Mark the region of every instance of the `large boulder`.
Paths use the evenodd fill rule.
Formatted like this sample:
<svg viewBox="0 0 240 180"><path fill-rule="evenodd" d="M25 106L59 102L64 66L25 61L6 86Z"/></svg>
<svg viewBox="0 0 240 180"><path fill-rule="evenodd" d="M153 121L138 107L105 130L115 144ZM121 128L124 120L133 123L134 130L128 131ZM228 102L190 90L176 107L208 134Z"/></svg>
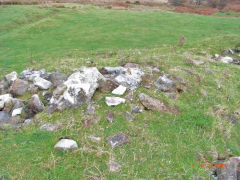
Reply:
<svg viewBox="0 0 240 180"><path fill-rule="evenodd" d="M140 101L144 107L150 110L156 110L160 112L167 113L175 114L179 113L179 111L176 107L170 106L166 104L160 99L154 98L143 93L140 93L139 96L138 95Z"/></svg>
<svg viewBox="0 0 240 180"><path fill-rule="evenodd" d="M37 78L34 78L33 82L35 86L39 87L40 89L45 90L49 89L52 85L52 83L51 82L40 77L35 77Z"/></svg>
<svg viewBox="0 0 240 180"><path fill-rule="evenodd" d="M43 111L44 107L44 106L39 97L36 93L35 95L32 96L29 102L29 106L34 113L38 113Z"/></svg>
<svg viewBox="0 0 240 180"><path fill-rule="evenodd" d="M79 71L72 74L68 79L68 80L63 83L60 88L57 88L53 93L53 95L50 101L51 106L52 105L56 105L56 106L58 110L62 110L68 107L77 106L79 106L91 101L91 99L95 92L98 87L105 83L105 77L100 73L96 67L82 67Z"/></svg>
<svg viewBox="0 0 240 180"><path fill-rule="evenodd" d="M6 75L4 78L6 82L10 85L16 80L18 75L17 72L16 73L15 71L11 73Z"/></svg>
<svg viewBox="0 0 240 180"><path fill-rule="evenodd" d="M14 96L20 96L24 95L25 91L26 92L28 88L28 82L20 79L16 79L12 84L9 90L10 93Z"/></svg>

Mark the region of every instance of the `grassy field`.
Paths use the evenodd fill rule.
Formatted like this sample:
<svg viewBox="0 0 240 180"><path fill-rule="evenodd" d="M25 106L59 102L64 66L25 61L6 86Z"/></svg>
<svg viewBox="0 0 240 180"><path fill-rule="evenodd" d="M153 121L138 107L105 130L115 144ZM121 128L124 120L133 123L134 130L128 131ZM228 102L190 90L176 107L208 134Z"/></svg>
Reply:
<svg viewBox="0 0 240 180"><path fill-rule="evenodd" d="M60 68L69 75L72 68L80 67L90 60L99 68L106 65L120 65L125 62L135 62L143 66L147 64L154 65L167 73L179 75L188 80L189 91L183 93L178 100L174 101L167 97L162 93L156 93L155 89L147 89L140 87L136 92L133 104L140 104L136 97L139 92L144 92L152 96L161 98L170 104L176 105L182 112L178 115L170 115L152 111L145 111L138 116L136 121L130 122L122 116L124 111L131 111L128 104L110 108L104 103L104 97L109 94L95 93L93 100L98 107L96 115L103 117L101 121L87 129L83 129L82 122L89 116L83 115L82 111L85 107L57 112L50 115L43 113L38 114L34 119L35 123L18 131L10 130L0 131L0 178L13 179L172 179L192 179L198 177L205 179L210 179L208 175L211 169L192 168L192 164L214 162L213 158L207 154L207 151L216 151L222 156L227 156L231 149L231 155L240 156L240 143L239 139L240 123L234 125L220 116L221 113L239 115L240 111L239 94L240 87L239 66L211 61L209 54L220 53L223 49L233 47L240 42L240 18L209 17L189 14L106 10L91 6L83 6L79 9L61 8L40 8L36 6L0 6L0 66L2 70L1 74L15 70L20 73L25 67L45 68L50 71ZM79 149L71 152L57 152L53 147L60 137L70 137L78 142ZM131 142L116 149L111 149L105 138L119 132L126 132ZM44 122L54 122L59 121L63 123L63 129L54 133L40 132L38 123L41 119ZM123 165L119 173L110 173L107 164L110 158ZM105 118L107 108L115 112L115 123L109 124ZM193 66L186 62L186 58L204 60L205 64L201 66ZM91 134L99 136L103 139L98 143L91 142L88 137ZM201 82L196 82L194 77L183 69L191 69L194 73L199 75ZM181 35L185 36L187 40L184 46L179 47L178 42ZM212 70L215 74L209 74L204 71L206 67ZM224 86L220 89L217 88L217 80ZM201 89L209 92L207 97L202 94ZM200 54L202 50L206 51L207 55ZM26 94L24 98L29 98L31 94ZM203 155L200 161L197 154Z"/></svg>

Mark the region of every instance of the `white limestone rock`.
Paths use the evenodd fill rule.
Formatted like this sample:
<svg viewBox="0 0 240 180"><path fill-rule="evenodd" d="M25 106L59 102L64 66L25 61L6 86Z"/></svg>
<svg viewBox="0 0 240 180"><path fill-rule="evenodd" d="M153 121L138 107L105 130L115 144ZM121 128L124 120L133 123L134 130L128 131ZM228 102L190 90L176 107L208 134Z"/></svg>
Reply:
<svg viewBox="0 0 240 180"><path fill-rule="evenodd" d="M112 91L112 94L118 95L122 95L126 92L127 88L124 86L121 85L119 86L115 89Z"/></svg>
<svg viewBox="0 0 240 180"><path fill-rule="evenodd" d="M16 80L18 75L17 72L13 71L15 72L13 72L9 74L4 77L5 81L7 81L10 86L15 80Z"/></svg>
<svg viewBox="0 0 240 180"><path fill-rule="evenodd" d="M105 101L108 106L116 106L122 103L125 103L127 101L125 99L118 97L107 97L106 96Z"/></svg>
<svg viewBox="0 0 240 180"><path fill-rule="evenodd" d="M76 142L77 141L75 141L71 139L61 139L61 140L57 142L57 143L54 147L55 149L63 151L74 149L78 148L78 146Z"/></svg>
<svg viewBox="0 0 240 180"><path fill-rule="evenodd" d="M98 70L96 67L81 67L78 72L73 73L68 79L68 80L63 83L60 93L57 93L53 92L53 95L50 101L50 104L55 105L57 105L56 106L58 110L62 110L68 107L84 105L83 104L90 101L96 90L106 79L105 78Z"/></svg>
<svg viewBox="0 0 240 180"><path fill-rule="evenodd" d="M39 87L40 89L45 90L49 89L52 85L52 83L51 82L44 79L40 77L35 77L37 78L34 78L33 82L35 86Z"/></svg>
<svg viewBox="0 0 240 180"><path fill-rule="evenodd" d="M12 115L13 117L19 115L21 115L23 108L16 108L18 109L14 109L12 113Z"/></svg>

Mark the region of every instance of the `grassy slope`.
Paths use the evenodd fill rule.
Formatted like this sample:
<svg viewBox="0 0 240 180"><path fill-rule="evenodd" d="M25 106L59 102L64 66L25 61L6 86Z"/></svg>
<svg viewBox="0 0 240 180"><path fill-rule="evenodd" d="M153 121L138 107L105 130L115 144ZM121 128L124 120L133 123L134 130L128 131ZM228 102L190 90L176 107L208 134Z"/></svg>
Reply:
<svg viewBox="0 0 240 180"><path fill-rule="evenodd" d="M82 123L87 117L82 114L83 107L49 115L42 113L35 118L36 123L40 118L45 122L51 122L60 121L64 123L63 129L55 133L39 132L37 123L16 132L10 130L0 132L0 173L12 179L86 179L90 177L96 177L108 179L191 179L196 176L208 178L208 170L196 168L192 169L192 162L198 163L196 156L197 152L205 155L208 150L215 150L224 156L230 147L234 155L240 155L239 149L240 143L238 139L239 133L239 125L233 126L228 122L218 117L213 111L213 107L217 106L226 113L239 112L239 66L210 62L208 56L197 56L202 49L210 53L218 52L225 47L230 47L239 42L239 19L233 18L221 18L192 15L167 13L133 12L104 10L88 7L79 10L59 9L39 9L34 6L14 6L0 9L1 18L7 23L6 13L28 14L33 11L42 15L36 17L36 21L26 20L23 26L16 23L8 23L9 31L1 29L0 41L2 45L0 51L1 67L20 70L25 67L30 58L31 51L36 64L27 64L40 68L44 67L52 71L58 66L68 73L71 68L86 65L86 60L93 60L98 67L106 65L117 65L129 61L143 64L151 64L156 65L165 72L180 75L188 80L192 90L183 94L175 103L162 93L156 93L155 89L147 90L139 87L138 92L145 92L153 96L162 98L170 104L174 104L181 109L181 114L177 116L147 111L137 116L137 121L129 122L121 116L124 112L130 109L128 105L123 105L113 108L107 107L104 102L104 98L107 94L96 93L94 100L98 106L97 115L102 115L102 120L88 129L82 129ZM55 151L53 147L59 138L68 136L79 142L80 150L64 153ZM129 135L130 143L119 148L112 150L105 140L108 136L120 132L125 132ZM120 173L109 173L107 163L110 158L114 158L118 162L124 166ZM208 63L201 67L192 67L185 63L186 51L191 58L202 59ZM188 40L186 46L178 47L174 53L171 47L176 44L181 33L185 35ZM110 109L116 113L116 121L112 124L107 123L105 115L106 109ZM190 68L202 78L199 86L192 77L181 68ZM99 143L93 143L86 137L91 134L101 136L103 140ZM216 79L222 82L224 88L217 90ZM214 75L207 74L204 70L204 66L214 71ZM205 89L210 96L205 97L200 93L200 89ZM211 158L207 156L201 162L212 162ZM138 104L137 97L133 102ZM166 48L161 46L167 44Z"/></svg>

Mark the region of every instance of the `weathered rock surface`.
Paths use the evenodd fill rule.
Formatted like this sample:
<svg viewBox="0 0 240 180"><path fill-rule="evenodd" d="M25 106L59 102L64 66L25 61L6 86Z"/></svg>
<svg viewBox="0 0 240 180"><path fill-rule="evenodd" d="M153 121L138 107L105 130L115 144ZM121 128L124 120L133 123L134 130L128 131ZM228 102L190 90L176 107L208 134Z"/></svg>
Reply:
<svg viewBox="0 0 240 180"><path fill-rule="evenodd" d="M138 95L140 101L143 105L145 107L150 110L156 110L160 112L167 113L175 114L179 113L179 110L177 108L170 106L166 104L160 99L154 98L143 93L140 93L139 96Z"/></svg>
<svg viewBox="0 0 240 180"><path fill-rule="evenodd" d="M8 121L11 116L5 112L4 111L0 111L0 124Z"/></svg>
<svg viewBox="0 0 240 180"><path fill-rule="evenodd" d="M35 86L39 87L40 89L45 90L49 89L52 85L52 83L51 82L40 77L35 77L37 78L34 78L33 82Z"/></svg>
<svg viewBox="0 0 240 180"><path fill-rule="evenodd" d="M100 72L107 78L114 78L114 81L124 86L128 89L130 90L134 90L138 87L142 80L141 76L144 74L143 71L138 68L134 68L116 67L105 67L100 70Z"/></svg>
<svg viewBox="0 0 240 180"><path fill-rule="evenodd" d="M108 106L116 106L122 103L125 103L126 100L122 98L118 97L107 97L106 96L105 101Z"/></svg>
<svg viewBox="0 0 240 180"><path fill-rule="evenodd" d="M121 170L122 166L119 164L111 160L109 162L109 171L112 172L117 172Z"/></svg>
<svg viewBox="0 0 240 180"><path fill-rule="evenodd" d="M7 82L4 80L3 79L0 83L0 94L3 94L5 90L7 90L9 86L8 82Z"/></svg>
<svg viewBox="0 0 240 180"><path fill-rule="evenodd" d="M5 81L8 82L9 85L11 85L17 78L18 75L15 71L9 74L4 77Z"/></svg>
<svg viewBox="0 0 240 180"><path fill-rule="evenodd" d="M34 113L38 113L43 111L44 107L44 106L39 97L37 94L36 94L32 96L29 102L29 106L32 110Z"/></svg>
<svg viewBox="0 0 240 180"><path fill-rule="evenodd" d="M128 142L127 137L124 133L118 133L118 134L108 137L107 140L108 142L112 147L113 148L120 146Z"/></svg>
<svg viewBox="0 0 240 180"><path fill-rule="evenodd" d="M118 83L126 87L127 87L128 90L133 90L137 89L140 84L142 80L141 76L144 74L140 69L134 68L129 68L127 69L126 69L124 74L120 74L117 76L116 76L114 80Z"/></svg>
<svg viewBox="0 0 240 180"><path fill-rule="evenodd" d="M139 64L131 63L126 63L120 66L123 66L121 67L128 68L140 68L140 65Z"/></svg>
<svg viewBox="0 0 240 180"><path fill-rule="evenodd" d="M119 86L118 83L117 83L113 80L109 78L109 79L106 80L105 83L100 86L99 89L101 92L108 92L112 91L118 87Z"/></svg>
<svg viewBox="0 0 240 180"><path fill-rule="evenodd" d="M114 120L114 113L112 111L108 110L107 113L106 120L107 118L108 122L112 123Z"/></svg>
<svg viewBox="0 0 240 180"><path fill-rule="evenodd" d="M127 88L124 86L121 85L119 86L115 89L112 91L112 94L118 95L122 95L126 92Z"/></svg>
<svg viewBox="0 0 240 180"><path fill-rule="evenodd" d="M49 76L46 72L45 69L39 70L27 69L23 71L20 73L20 79L22 79L28 81L33 81L36 77L40 77L45 78Z"/></svg>
<svg viewBox="0 0 240 180"><path fill-rule="evenodd" d="M51 73L49 77L49 81L52 82L54 87L56 87L61 84L65 82L67 80L68 76L65 74L54 72L56 73Z"/></svg>
<svg viewBox="0 0 240 180"><path fill-rule="evenodd" d="M220 57L219 60L220 62L227 63L232 63L233 62L233 58L227 56L225 57Z"/></svg>
<svg viewBox="0 0 240 180"><path fill-rule="evenodd" d="M133 95L134 95L133 91L131 91L125 96L125 100L126 99L131 102L132 100L133 102Z"/></svg>
<svg viewBox="0 0 240 180"><path fill-rule="evenodd" d="M40 127L40 130L52 132L57 130L61 125L61 124L62 123L58 122L54 124L47 123L49 124L45 124Z"/></svg>
<svg viewBox="0 0 240 180"><path fill-rule="evenodd" d="M226 168L227 167L223 168L217 168L216 171L217 176L218 180L239 180L240 178L240 157L231 157L228 162L223 163L225 162L220 162L220 164L226 164L224 165L228 167Z"/></svg>
<svg viewBox="0 0 240 180"><path fill-rule="evenodd" d="M78 146L76 142L76 141L69 139L61 139L54 147L55 149L63 151L74 149L78 148Z"/></svg>
<svg viewBox="0 0 240 180"><path fill-rule="evenodd" d="M130 104L131 109L132 113L136 113L134 114L141 113L143 111L139 106L132 104Z"/></svg>
<svg viewBox="0 0 240 180"><path fill-rule="evenodd" d="M195 65L200 66L198 65L202 65L206 62L199 60L191 60L191 62Z"/></svg>
<svg viewBox="0 0 240 180"><path fill-rule="evenodd" d="M134 121L135 119L135 118L131 113L127 112L125 112L124 115L124 117L130 121Z"/></svg>
<svg viewBox="0 0 240 180"><path fill-rule="evenodd" d="M10 93L14 96L20 96L24 95L25 91L26 92L28 88L28 82L20 79L16 79L12 84L9 90Z"/></svg>
<svg viewBox="0 0 240 180"><path fill-rule="evenodd" d="M19 115L23 114L22 113L23 108L17 108L12 111L12 115L13 117Z"/></svg>
<svg viewBox="0 0 240 180"><path fill-rule="evenodd" d="M92 115L95 114L96 110L95 106L93 105L95 104L89 103L87 107L84 111L84 114L88 115Z"/></svg>
<svg viewBox="0 0 240 180"><path fill-rule="evenodd" d="M180 77L171 75L164 74L164 75L159 77L157 81L154 83L158 90L165 92L169 92L178 91L178 92L185 91L186 89L185 84L186 86L186 83L184 79Z"/></svg>
<svg viewBox="0 0 240 180"><path fill-rule="evenodd" d="M3 94L5 95L0 95L0 109L3 109L6 103L10 102L11 100L12 102L12 95L10 94Z"/></svg>
<svg viewBox="0 0 240 180"><path fill-rule="evenodd" d="M55 90L49 104L56 105L56 106L58 110L62 110L73 106L78 106L82 105L87 102L90 102L91 99L96 90L100 85L101 84L105 82L105 79L103 75L99 73L99 71L94 67L83 67L79 70L81 71L76 72L69 77L68 80L64 82L60 89L56 90L59 92L57 94Z"/></svg>

